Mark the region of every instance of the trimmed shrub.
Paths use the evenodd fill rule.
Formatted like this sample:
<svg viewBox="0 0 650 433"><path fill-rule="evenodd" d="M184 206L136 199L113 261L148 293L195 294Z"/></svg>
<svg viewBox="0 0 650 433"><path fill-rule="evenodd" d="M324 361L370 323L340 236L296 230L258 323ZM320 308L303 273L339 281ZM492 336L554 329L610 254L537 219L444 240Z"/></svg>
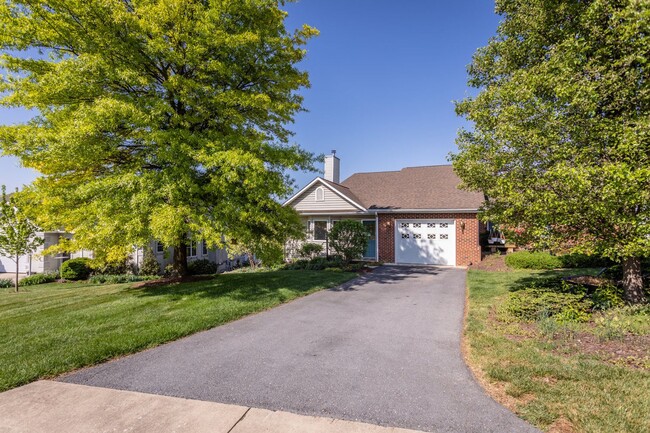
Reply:
<svg viewBox="0 0 650 433"><path fill-rule="evenodd" d="M517 269L554 269L563 267L562 260L557 256L553 256L548 253L542 252L537 252L519 251L506 255L505 260L506 263L509 267Z"/></svg>
<svg viewBox="0 0 650 433"><path fill-rule="evenodd" d="M210 260L204 259L195 260L188 263L188 271L190 275L207 275L216 274L218 271L218 265Z"/></svg>
<svg viewBox="0 0 650 433"><path fill-rule="evenodd" d="M92 260L88 258L74 258L76 259L71 259L64 262L61 267L61 278L69 280L84 280L88 278L92 270L90 266Z"/></svg>
<svg viewBox="0 0 650 433"><path fill-rule="evenodd" d="M614 265L611 260L597 256L577 253L572 253L574 254L570 254L559 256L563 268L587 268L606 267Z"/></svg>
<svg viewBox="0 0 650 433"><path fill-rule="evenodd" d="M321 244L313 243L304 243L298 251L298 255L303 258L307 258L310 259L321 254L323 250L323 246Z"/></svg>
<svg viewBox="0 0 650 433"><path fill-rule="evenodd" d="M95 275L89 278L89 283L96 284L116 284L142 281L153 280L160 277L156 275L135 275L131 274L111 275L105 275L101 274L99 275Z"/></svg>
<svg viewBox="0 0 650 433"><path fill-rule="evenodd" d="M152 249L148 247L143 250L143 260L138 273L142 275L159 275L161 272L161 268Z"/></svg>
<svg viewBox="0 0 650 433"><path fill-rule="evenodd" d="M13 288L14 286L14 281L13 281L9 279L0 278L0 288Z"/></svg>
<svg viewBox="0 0 650 433"><path fill-rule="evenodd" d="M19 281L19 286L28 286L49 283L56 281L58 277L58 273L44 273L40 274L36 274L26 277Z"/></svg>

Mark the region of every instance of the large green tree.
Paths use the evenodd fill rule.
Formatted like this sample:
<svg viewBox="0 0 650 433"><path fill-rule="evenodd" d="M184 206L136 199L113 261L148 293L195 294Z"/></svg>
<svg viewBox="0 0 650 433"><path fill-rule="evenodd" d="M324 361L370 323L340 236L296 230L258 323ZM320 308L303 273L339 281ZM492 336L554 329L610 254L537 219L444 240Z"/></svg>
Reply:
<svg viewBox="0 0 650 433"><path fill-rule="evenodd" d="M507 226L524 240L600 254L622 262L626 299L631 302L644 302L641 261L650 254L650 1L631 0L496 0L496 11L503 16L496 36L477 51L469 68L469 84L479 89L477 95L457 103L457 112L473 123L473 129L460 131L457 141L459 152L452 156L454 167L468 188L484 192L487 197L482 217Z"/></svg>
<svg viewBox="0 0 650 433"><path fill-rule="evenodd" d="M318 32L307 26L291 32L285 26L281 0L75 0L21 1L7 0L0 4L0 67L6 72L0 83L1 104L6 107L24 107L38 114L26 124L0 127L0 148L3 154L18 156L24 166L33 168L43 174L21 195L35 205L40 227L64 229L75 234L67 249L92 249L100 258L120 259L136 245L142 246L153 238L175 248L174 263L180 274L186 273L186 242L204 239L215 246L245 217L250 227L255 222L269 226L270 233L286 223L267 216L280 212L279 198L289 195L293 185L286 171L312 169L313 155L290 143L291 133L287 126L303 108L299 90L309 85L307 74L296 67L306 54L304 44Z"/></svg>

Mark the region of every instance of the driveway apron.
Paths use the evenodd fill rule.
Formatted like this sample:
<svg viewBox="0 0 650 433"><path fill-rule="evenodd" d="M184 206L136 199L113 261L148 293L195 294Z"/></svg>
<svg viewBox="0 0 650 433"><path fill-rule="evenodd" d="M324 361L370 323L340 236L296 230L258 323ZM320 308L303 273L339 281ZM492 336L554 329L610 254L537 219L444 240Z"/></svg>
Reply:
<svg viewBox="0 0 650 433"><path fill-rule="evenodd" d="M460 343L465 295L466 271L458 268L384 266L365 276L338 288L319 292L270 310L140 353L71 374L60 379L66 382L247 406L436 432L538 432L488 396L473 379L461 357Z"/></svg>

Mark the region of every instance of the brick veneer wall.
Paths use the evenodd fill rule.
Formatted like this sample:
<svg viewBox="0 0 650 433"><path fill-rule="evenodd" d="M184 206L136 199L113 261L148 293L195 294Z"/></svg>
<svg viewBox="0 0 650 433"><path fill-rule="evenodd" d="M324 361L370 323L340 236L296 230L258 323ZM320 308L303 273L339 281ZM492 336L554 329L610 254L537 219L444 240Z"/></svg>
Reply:
<svg viewBox="0 0 650 433"><path fill-rule="evenodd" d="M451 219L455 220L456 233L456 266L465 266L481 261L481 251L479 243L479 221L476 213L392 213L390 214L379 214L378 237L379 257L379 261L390 263L395 262L395 220L402 219ZM461 227L463 221L465 224L464 232Z"/></svg>

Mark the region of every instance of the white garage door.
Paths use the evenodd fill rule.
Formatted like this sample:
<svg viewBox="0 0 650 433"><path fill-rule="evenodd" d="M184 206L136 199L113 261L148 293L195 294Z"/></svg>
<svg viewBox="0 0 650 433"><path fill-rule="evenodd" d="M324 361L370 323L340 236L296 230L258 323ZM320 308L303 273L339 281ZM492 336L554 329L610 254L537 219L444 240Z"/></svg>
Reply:
<svg viewBox="0 0 650 433"><path fill-rule="evenodd" d="M395 257L396 263L415 264L435 264L456 266L456 241L454 220L397 220L395 231Z"/></svg>

